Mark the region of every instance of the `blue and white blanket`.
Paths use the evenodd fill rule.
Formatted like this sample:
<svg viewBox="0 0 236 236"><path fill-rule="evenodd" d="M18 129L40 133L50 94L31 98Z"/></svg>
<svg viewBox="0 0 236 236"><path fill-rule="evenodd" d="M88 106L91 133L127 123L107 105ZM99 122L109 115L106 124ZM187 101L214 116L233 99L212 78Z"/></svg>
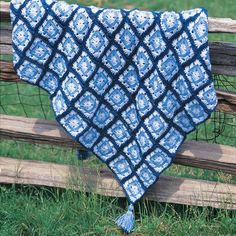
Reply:
<svg viewBox="0 0 236 236"><path fill-rule="evenodd" d="M13 31L12 36L14 61L14 68L21 79L44 89L49 93L53 110L57 121L65 130L69 134L87 150L93 153L111 169L122 187L130 204L128 212L115 221L127 232L132 231L134 221L133 214L133 206L158 179L159 175L172 163L178 149L185 139L187 134L192 131L201 123L207 119L215 108L217 102L211 74L211 66L209 58L207 9L199 8L178 13L165 11L143 11L136 9L105 9L92 6L86 7L55 0L12 0L10 8Z"/></svg>

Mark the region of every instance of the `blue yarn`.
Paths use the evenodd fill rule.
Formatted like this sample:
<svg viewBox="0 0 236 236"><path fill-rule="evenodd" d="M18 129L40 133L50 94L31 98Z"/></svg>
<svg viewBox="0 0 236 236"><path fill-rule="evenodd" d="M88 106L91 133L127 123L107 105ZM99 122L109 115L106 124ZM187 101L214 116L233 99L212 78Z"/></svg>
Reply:
<svg viewBox="0 0 236 236"><path fill-rule="evenodd" d="M134 227L134 221L135 223L134 214L134 208L133 204L130 204L128 208L128 211L124 214L118 217L117 217L115 221L117 225L121 227L124 231L124 232L129 233L131 233Z"/></svg>

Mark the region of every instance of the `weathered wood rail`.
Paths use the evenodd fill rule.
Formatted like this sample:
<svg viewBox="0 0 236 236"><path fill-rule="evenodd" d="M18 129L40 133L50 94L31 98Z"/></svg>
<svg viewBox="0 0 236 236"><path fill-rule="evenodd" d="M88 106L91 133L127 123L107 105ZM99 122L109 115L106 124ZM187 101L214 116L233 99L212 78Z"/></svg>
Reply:
<svg viewBox="0 0 236 236"><path fill-rule="evenodd" d="M38 161L26 160L17 160L9 158L0 157L0 182L7 183L29 184L65 188L71 188L77 190L89 192L94 192L102 195L118 197L125 197L124 192L110 171L106 169L98 170L91 168L81 168L73 166ZM145 196L147 199L156 201L173 203L197 205L198 206L209 206L217 208L236 209L236 185L230 184L225 184L202 180L196 180L184 178L161 176L158 182L149 190Z"/></svg>
<svg viewBox="0 0 236 236"><path fill-rule="evenodd" d="M42 119L29 118L14 116L0 115L0 138L5 139L12 139L30 142L30 143L47 144L51 144L59 146L70 147L74 147L81 148L78 143L73 141L55 121L50 121ZM174 162L177 164L215 170L220 170L226 173L232 174L236 175L236 167L235 148L230 146L215 144L208 144L203 142L191 141L186 141L181 147Z"/></svg>
<svg viewBox="0 0 236 236"><path fill-rule="evenodd" d="M109 169L103 169L85 168L39 161L18 160L7 157L0 157L0 183L7 183L28 184L48 186L64 188L71 188L82 191L91 192L109 196L124 197L124 192ZM151 200L163 202L186 204L201 206L209 206L219 208L232 209L236 209L236 185L203 180L199 180L184 178L161 176L159 181L149 190L145 197ZM60 128L56 122L40 119L12 116L4 115L0 115L0 139L11 139L30 142L30 143L47 144L75 148L82 148L75 142ZM218 171L229 174L236 175L236 147L192 141L186 141L180 148L174 161L177 164ZM212 68L214 74L232 76L236 76L236 43L216 42L209 43ZM236 33L236 21L228 18L209 18L209 33ZM236 114L236 93L217 90L218 104L217 109L226 112ZM1 55L12 55L11 30L7 25L0 28L0 51ZM13 70L12 61L0 60L0 80L7 81L21 82ZM0 17L1 21L9 21L9 3L4 2L0 2Z"/></svg>

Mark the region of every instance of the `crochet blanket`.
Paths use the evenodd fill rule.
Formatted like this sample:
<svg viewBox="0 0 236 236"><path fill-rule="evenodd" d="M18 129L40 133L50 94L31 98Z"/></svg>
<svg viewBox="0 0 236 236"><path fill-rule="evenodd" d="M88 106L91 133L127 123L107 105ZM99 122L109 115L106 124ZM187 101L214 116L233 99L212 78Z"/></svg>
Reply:
<svg viewBox="0 0 236 236"><path fill-rule="evenodd" d="M73 139L80 143L85 149L93 153L111 169L124 191L130 204L127 213L115 220L126 232L131 232L134 225L133 206L158 179L159 175L172 163L178 149L185 139L187 134L208 118L216 106L217 101L212 79L209 55L207 9L200 8L179 12L142 11L137 9L107 9L91 6L87 7L54 0L11 0L10 9L13 32L12 37L14 58L13 62L15 71L21 79L44 89L49 93L53 110L57 121Z"/></svg>

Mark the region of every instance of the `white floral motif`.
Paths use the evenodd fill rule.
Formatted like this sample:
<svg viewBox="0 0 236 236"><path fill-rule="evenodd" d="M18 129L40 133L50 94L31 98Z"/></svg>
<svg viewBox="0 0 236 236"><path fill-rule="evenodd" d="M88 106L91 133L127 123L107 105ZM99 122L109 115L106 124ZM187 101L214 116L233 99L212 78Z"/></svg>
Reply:
<svg viewBox="0 0 236 236"><path fill-rule="evenodd" d="M144 42L150 49L154 57L156 57L160 55L166 48L166 44L162 36L160 29L158 25L157 24L153 30L152 30L150 34L149 34L145 37Z"/></svg>
<svg viewBox="0 0 236 236"><path fill-rule="evenodd" d="M116 150L114 147L114 146L111 141L107 138L103 138L94 148L94 152L104 161L106 161L111 157L116 154L117 151Z"/></svg>
<svg viewBox="0 0 236 236"><path fill-rule="evenodd" d="M51 73L47 72L49 73L46 73L40 82L40 86L45 89L51 94L53 94L56 89L58 86L58 78Z"/></svg>
<svg viewBox="0 0 236 236"><path fill-rule="evenodd" d="M133 177L126 181L124 184L125 191L127 192L131 201L134 202L140 198L144 193L144 191L139 181L136 176L133 176Z"/></svg>
<svg viewBox="0 0 236 236"><path fill-rule="evenodd" d="M122 26L122 28L118 34L116 34L115 38L116 42L118 42L121 46L124 52L128 55L132 52L137 45L138 43L138 39L137 37L131 28L126 22L123 28Z"/></svg>
<svg viewBox="0 0 236 236"><path fill-rule="evenodd" d="M89 38L87 40L86 45L88 49L95 57L99 57L105 49L108 44L108 40L105 35L101 28L97 27L99 26L94 26L91 32L90 33Z"/></svg>
<svg viewBox="0 0 236 236"><path fill-rule="evenodd" d="M199 95L197 95L200 99L206 106L209 110L213 111L215 108L217 104L217 99L214 87L214 84L212 83L206 87L197 94Z"/></svg>
<svg viewBox="0 0 236 236"><path fill-rule="evenodd" d="M140 146L142 153L144 153L148 151L153 145L153 144L150 140L150 138L146 132L143 127L138 131L137 136L137 140Z"/></svg>
<svg viewBox="0 0 236 236"><path fill-rule="evenodd" d="M117 28L120 24L123 18L122 14L121 14L120 10L114 9L105 9L99 14L98 19L105 27L106 29L109 33L113 33Z"/></svg>
<svg viewBox="0 0 236 236"><path fill-rule="evenodd" d="M142 89L140 89L136 96L135 100L137 105L136 104L139 113L141 117L142 116L145 115L147 112L151 110L152 106L152 105L148 96L147 97L147 93Z"/></svg>
<svg viewBox="0 0 236 236"><path fill-rule="evenodd" d="M165 12L161 14L161 27L164 33L167 38L170 38L179 31L181 30L182 26L182 25L179 14L172 11L173 12Z"/></svg>
<svg viewBox="0 0 236 236"><path fill-rule="evenodd" d="M123 57L117 48L113 45L107 52L105 56L103 57L102 61L110 70L113 74L117 74L124 66L125 65L125 61Z"/></svg>
<svg viewBox="0 0 236 236"><path fill-rule="evenodd" d="M63 76L67 70L66 62L63 56L62 55L57 53L54 57L52 61L49 66L49 68L53 70L57 73L59 77L63 77Z"/></svg>
<svg viewBox="0 0 236 236"><path fill-rule="evenodd" d="M140 167L137 171L137 173L140 178L145 186L148 187L152 184L153 184L156 179L156 177L146 164L145 163L140 166Z"/></svg>
<svg viewBox="0 0 236 236"><path fill-rule="evenodd" d="M13 27L12 38L13 42L17 47L19 50L23 51L23 50L28 44L32 38L32 36L29 30L26 25L25 25L23 21L19 20L15 26Z"/></svg>
<svg viewBox="0 0 236 236"><path fill-rule="evenodd" d="M124 124L119 120L109 129L108 128L108 133L115 141L119 146L129 139L130 137L129 133L126 128Z"/></svg>
<svg viewBox="0 0 236 236"><path fill-rule="evenodd" d="M70 134L74 137L75 137L79 134L87 127L87 123L74 111L72 110L71 112L61 119L61 123Z"/></svg>
<svg viewBox="0 0 236 236"><path fill-rule="evenodd" d="M120 180L121 179L122 179L126 177L132 173L132 171L130 167L128 162L127 161L124 157L125 156L118 156L115 160L110 162L109 165L112 170L116 173Z"/></svg>
<svg viewBox="0 0 236 236"><path fill-rule="evenodd" d="M62 83L62 87L64 92L68 98L70 100L74 99L82 90L82 88L79 81L74 74L70 72Z"/></svg>
<svg viewBox="0 0 236 236"><path fill-rule="evenodd" d="M207 17L205 13L203 12L201 12L199 16L194 22L190 22L188 28L191 35L193 39L194 44L199 48L202 45L207 42L208 38L208 32Z"/></svg>
<svg viewBox="0 0 236 236"><path fill-rule="evenodd" d="M161 116L157 111L155 111L147 118L146 118L144 122L147 127L155 139L156 139L166 130L168 125L167 124Z"/></svg>
<svg viewBox="0 0 236 236"><path fill-rule="evenodd" d="M184 70L186 75L190 82L193 89L197 89L202 85L208 80L208 75L202 65L199 60L196 60L188 66L186 66Z"/></svg>
<svg viewBox="0 0 236 236"><path fill-rule="evenodd" d="M142 158L138 145L136 141L131 142L128 146L127 145L124 149L125 154L127 155L134 166L138 164L139 164L142 159Z"/></svg>
<svg viewBox="0 0 236 236"><path fill-rule="evenodd" d="M53 6L52 9L58 17L62 22L65 22L76 8L77 6L74 4L69 4L64 1L60 1L56 2Z"/></svg>
<svg viewBox="0 0 236 236"><path fill-rule="evenodd" d="M83 80L84 81L86 81L91 75L94 71L96 66L95 65L92 61L87 53L83 51L83 52L79 58L76 61L73 65L73 67Z"/></svg>
<svg viewBox="0 0 236 236"><path fill-rule="evenodd" d="M156 148L153 152L146 157L145 160L157 173L161 173L170 163L171 161L171 157L168 156L164 151L159 148Z"/></svg>
<svg viewBox="0 0 236 236"><path fill-rule="evenodd" d="M115 85L114 87L110 89L108 93L105 95L105 99L112 105L114 109L118 111L119 110L128 102L128 98L125 94L125 93L121 88L119 85Z"/></svg>
<svg viewBox="0 0 236 236"><path fill-rule="evenodd" d="M87 91L88 92L85 92L75 104L75 107L79 110L86 116L89 118L91 118L94 114L98 106L98 101L96 97L94 95Z"/></svg>
<svg viewBox="0 0 236 236"><path fill-rule="evenodd" d="M146 50L142 47L140 47L135 55L133 59L139 71L140 78L141 77L142 77L152 68L153 64Z"/></svg>
<svg viewBox="0 0 236 236"><path fill-rule="evenodd" d="M193 57L194 53L192 49L192 47L189 39L186 33L185 32L178 37L178 38L173 41L173 45L178 54L179 59L181 63L183 63L187 61Z"/></svg>
<svg viewBox="0 0 236 236"><path fill-rule="evenodd" d="M84 8L79 8L76 12L73 18L74 19L70 21L69 26L72 30L78 40L82 41L87 34L92 24L92 21L88 14Z"/></svg>
<svg viewBox="0 0 236 236"><path fill-rule="evenodd" d="M31 2L30 0L22 10L22 14L27 20L32 27L35 27L40 21L43 17L45 13L45 10L43 6L41 1L39 0L32 0Z"/></svg>
<svg viewBox="0 0 236 236"><path fill-rule="evenodd" d="M59 90L56 95L56 96L53 97L52 101L52 105L55 112L57 116L61 114L67 110L67 107L66 102L60 90Z"/></svg>
<svg viewBox="0 0 236 236"><path fill-rule="evenodd" d="M36 38L30 47L26 52L26 55L30 58L36 61L41 64L45 64L51 54L52 51L50 47L42 40L38 38Z"/></svg>
<svg viewBox="0 0 236 236"><path fill-rule="evenodd" d="M128 16L132 23L136 28L139 33L142 34L146 31L147 31L150 26L151 26L154 21L154 16L152 12L146 11L134 10L130 12Z"/></svg>
<svg viewBox="0 0 236 236"><path fill-rule="evenodd" d="M179 146L183 140L183 138L184 138L180 132L173 128L171 128L169 132L160 140L160 145L162 145L165 149L171 153L175 153L177 150Z"/></svg>
<svg viewBox="0 0 236 236"><path fill-rule="evenodd" d="M27 81L31 83L36 83L40 76L42 72L42 69L41 69L32 63L28 62L30 61L25 60L24 62L19 68L17 72L18 76L20 76L21 79Z"/></svg>

